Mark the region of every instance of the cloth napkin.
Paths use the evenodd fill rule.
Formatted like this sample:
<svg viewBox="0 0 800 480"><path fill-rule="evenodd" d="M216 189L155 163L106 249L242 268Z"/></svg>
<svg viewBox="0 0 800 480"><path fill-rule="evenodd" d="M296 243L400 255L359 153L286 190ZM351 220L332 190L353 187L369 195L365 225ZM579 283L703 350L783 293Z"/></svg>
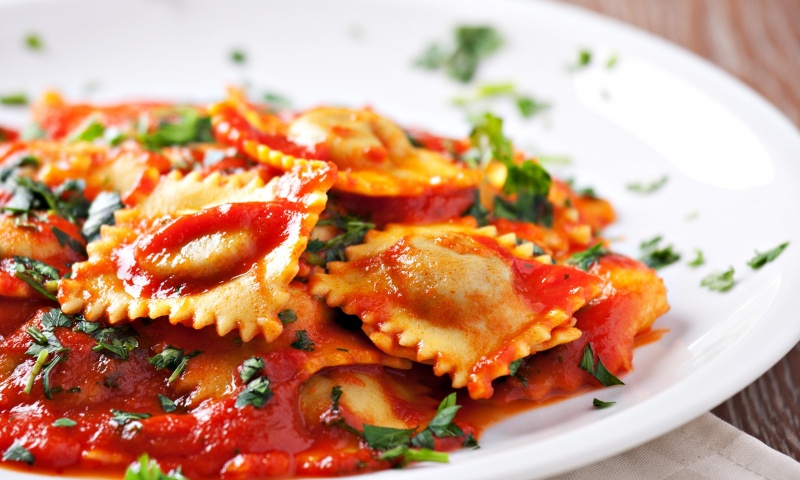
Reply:
<svg viewBox="0 0 800 480"><path fill-rule="evenodd" d="M693 480L697 479L742 480L758 479L781 480L800 480L800 463L785 455L770 448L760 441L707 412L692 422L657 439L611 458L549 479L554 480L599 480L603 479L626 480Z"/></svg>

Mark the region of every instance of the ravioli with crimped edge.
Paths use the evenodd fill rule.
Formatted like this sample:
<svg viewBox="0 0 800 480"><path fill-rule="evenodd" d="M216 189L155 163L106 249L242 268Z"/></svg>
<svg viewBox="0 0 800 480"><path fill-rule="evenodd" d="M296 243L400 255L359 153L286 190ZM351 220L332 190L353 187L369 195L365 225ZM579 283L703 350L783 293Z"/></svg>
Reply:
<svg viewBox="0 0 800 480"><path fill-rule="evenodd" d="M437 375L450 374L454 388L467 387L472 398L489 398L492 394L491 380L509 373L509 364L523 357L577 339L581 334L574 326L573 313L599 295L603 286L603 279L571 267L552 264L549 258L532 258L533 244L517 245L514 235L498 237L493 227L479 229L465 223L422 226L391 225L386 230L369 232L363 244L347 249L347 262L328 262L328 274L317 273L311 277L312 292L326 297L328 304L360 317L364 323L363 329L377 346L388 353L432 365Z"/></svg>
<svg viewBox="0 0 800 480"><path fill-rule="evenodd" d="M89 261L75 264L71 278L61 281L59 300L65 313L81 313L89 320L107 318L112 324L144 317L154 319L166 315L172 323L184 323L197 328L213 325L221 336L237 328L243 340L249 340L259 333L270 339L276 338L283 329L277 316L290 297L286 288L299 269L298 261L311 231L326 203L326 193L335 178L335 168L326 163L303 161L288 172L264 184L260 177L247 173L226 177L216 174L203 178L196 174L174 174L162 179L151 195L136 207L116 212L116 226L104 227L101 240L89 245Z"/></svg>

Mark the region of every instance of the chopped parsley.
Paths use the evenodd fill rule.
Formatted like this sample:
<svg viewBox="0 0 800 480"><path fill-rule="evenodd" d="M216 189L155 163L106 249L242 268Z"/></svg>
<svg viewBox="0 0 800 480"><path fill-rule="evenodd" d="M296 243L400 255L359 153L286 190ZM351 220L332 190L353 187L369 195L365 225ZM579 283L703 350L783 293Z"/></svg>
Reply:
<svg viewBox="0 0 800 480"><path fill-rule="evenodd" d="M26 106L29 102L27 95L23 93L15 93L17 94L12 94L0 96L0 104L7 106Z"/></svg>
<svg viewBox="0 0 800 480"><path fill-rule="evenodd" d="M242 65L246 63L247 59L246 55L244 51L240 49L236 49L231 52L230 57L231 61L236 64Z"/></svg>
<svg viewBox="0 0 800 480"><path fill-rule="evenodd" d="M125 475L123 480L188 480L182 473L180 468L164 473L161 469L157 462L144 453L139 457L137 461L130 464L126 470Z"/></svg>
<svg viewBox="0 0 800 480"><path fill-rule="evenodd" d="M307 334L306 330L298 330L295 332L296 340L291 343L291 347L300 350L308 352L314 351L315 344L310 339Z"/></svg>
<svg viewBox="0 0 800 480"><path fill-rule="evenodd" d="M285 309L278 313L278 317L282 324L287 324L296 322L298 318L294 310L290 309Z"/></svg>
<svg viewBox="0 0 800 480"><path fill-rule="evenodd" d="M176 405L173 400L166 396L161 394L158 394L159 401L163 411L167 413L170 413L176 410Z"/></svg>
<svg viewBox="0 0 800 480"><path fill-rule="evenodd" d="M100 192L91 204L88 210L88 216L82 228L82 233L87 241L93 241L100 238L100 230L102 225L115 225L115 219L114 212L124 207L121 201L119 194L115 192Z"/></svg>
<svg viewBox="0 0 800 480"><path fill-rule="evenodd" d="M10 461L21 462L33 465L35 461L33 454L27 449L15 441L4 453L2 457L2 461Z"/></svg>
<svg viewBox="0 0 800 480"><path fill-rule="evenodd" d="M681 255L673 250L672 244L662 248L659 245L662 239L662 236L657 236L652 239L641 243L639 248L643 251L640 260L650 267L656 269L662 268L677 262L681 259Z"/></svg>
<svg viewBox="0 0 800 480"><path fill-rule="evenodd" d="M573 66L573 70L579 70L587 67L591 64L593 55L591 51L587 49L580 49L578 52L577 58Z"/></svg>
<svg viewBox="0 0 800 480"><path fill-rule="evenodd" d="M77 425L77 422L71 419L64 417L65 418L60 418L54 421L51 425L54 427L73 427Z"/></svg>
<svg viewBox="0 0 800 480"><path fill-rule="evenodd" d="M539 163L529 160L517 165L513 158L513 146L510 140L504 136L502 129L503 119L487 112L473 125L470 140L480 165L486 165L492 159L504 164L507 170L506 180L502 188L503 194L515 199L498 196L494 197L494 217L525 221L550 227L553 220L553 207L547 198L551 184L551 176Z"/></svg>
<svg viewBox="0 0 800 480"><path fill-rule="evenodd" d="M309 256L309 263L319 265L323 265L329 261L345 261L344 251L346 247L353 245L362 243L367 232L375 228L374 224L354 215L345 215L335 214L329 218L320 220L317 225L322 226L333 225L342 230L342 233L326 241L315 239L309 240L306 251L314 255ZM324 251L324 256L316 254Z"/></svg>
<svg viewBox="0 0 800 480"><path fill-rule="evenodd" d="M44 47L44 43L39 35L35 33L31 33L25 36L24 42L27 48L34 51L41 51Z"/></svg>
<svg viewBox="0 0 800 480"><path fill-rule="evenodd" d="M694 268L702 265L705 264L705 259L702 251L698 249L695 249L695 257L692 261L688 263L688 265Z"/></svg>
<svg viewBox="0 0 800 480"><path fill-rule="evenodd" d="M89 203L83 195L84 184L83 180L70 180L53 190L41 182L33 180L27 177L16 177L14 180L16 184L12 189L12 197L2 209L17 214L27 213L33 210L50 210L74 224L80 219L84 219L88 214Z"/></svg>
<svg viewBox="0 0 800 480"><path fill-rule="evenodd" d="M264 101L273 109L278 110L283 110L291 108L292 104L291 100L285 96L274 92L265 92L262 97Z"/></svg>
<svg viewBox="0 0 800 480"><path fill-rule="evenodd" d="M111 422L118 426L123 426L131 422L149 418L153 415L146 413L126 412L119 410L112 409L111 411L112 415Z"/></svg>
<svg viewBox="0 0 800 480"><path fill-rule="evenodd" d="M653 193L663 187L667 183L668 179L668 175L664 175L659 178L653 181L647 182L632 182L627 184L626 187L629 191L636 193L645 195Z"/></svg>
<svg viewBox="0 0 800 480"><path fill-rule="evenodd" d="M71 142L92 142L98 138L102 138L105 132L105 127L100 123L94 120L93 120L82 130L74 134L70 139Z"/></svg>
<svg viewBox="0 0 800 480"><path fill-rule="evenodd" d="M171 383L178 379L183 373L189 360L203 352L196 350L190 353L186 354L183 349L170 346L166 346L160 353L148 358L149 363L154 366L157 370L167 369L173 372L169 378L167 383Z"/></svg>
<svg viewBox="0 0 800 480"><path fill-rule="evenodd" d="M574 254L565 262L569 265L574 266L582 270L587 271L604 256L609 253L603 246L601 242L598 242L597 244L583 251Z"/></svg>
<svg viewBox="0 0 800 480"><path fill-rule="evenodd" d="M407 447L410 443L412 434L416 431L416 428L404 429L400 429L388 427L383 427L364 424L363 429L364 439L371 448L378 450L389 450L399 446L403 446Z"/></svg>
<svg viewBox="0 0 800 480"><path fill-rule="evenodd" d="M712 291L726 292L733 288L735 284L734 275L734 268L730 267L729 269L723 272L715 271L704 277L701 281L701 285Z"/></svg>
<svg viewBox="0 0 800 480"><path fill-rule="evenodd" d="M138 341L135 337L138 333L127 325L117 327L109 327L96 330L91 333L97 344L91 349L96 352L112 354L122 360L128 360L130 353L138 347ZM82 328L80 324L77 328Z"/></svg>
<svg viewBox="0 0 800 480"><path fill-rule="evenodd" d="M598 408L599 409L607 408L616 404L616 402L612 401L603 401L596 398L594 398L592 403L594 407Z"/></svg>
<svg viewBox="0 0 800 480"><path fill-rule="evenodd" d="M184 109L178 112L178 121L162 121L153 132L141 134L139 139L145 148L156 151L168 146L177 145L184 145L192 143L209 143L215 141L209 117L201 116L195 109Z"/></svg>
<svg viewBox="0 0 800 480"><path fill-rule="evenodd" d="M53 267L43 262L26 257L18 256L13 256L14 263L13 266L15 276L23 281L36 291L48 299L53 301L57 301L55 294L57 290L60 277L57 270Z"/></svg>
<svg viewBox="0 0 800 480"><path fill-rule="evenodd" d="M776 259L788 246L790 242L785 242L766 252L762 253L756 251L756 255L750 260L747 262L750 267L754 269L759 269L768 263Z"/></svg>
<svg viewBox="0 0 800 480"><path fill-rule="evenodd" d="M240 392L235 403L235 407L240 409L248 405L251 405L256 408L261 408L266 402L272 398L273 393L270 387L270 381L265 377L259 377L252 380L246 385L245 389Z"/></svg>
<svg viewBox="0 0 800 480"><path fill-rule="evenodd" d="M54 226L51 226L51 230L61 246L66 246L75 252L82 255L86 255L86 250L82 243L70 236L70 235Z"/></svg>
<svg viewBox="0 0 800 480"><path fill-rule="evenodd" d="M615 52L609 56L609 57L606 62L605 65L607 69L613 69L617 64L618 60L618 56Z"/></svg>
<svg viewBox="0 0 800 480"><path fill-rule="evenodd" d="M470 108L470 109L484 104L486 100L507 98L512 101L523 118L531 118L540 113L550 108L550 104L538 100L528 95L518 92L515 85L509 82L504 83L489 83L479 85L473 95L466 97L458 97L453 99L453 103L458 106Z"/></svg>
<svg viewBox="0 0 800 480"><path fill-rule="evenodd" d="M493 27L480 25L472 26L463 25L455 28L454 33L455 46L450 45L432 44L415 60L415 65L422 68L433 70L445 70L449 77L462 83L466 83L472 80L478 68L481 61L496 52L503 44L503 40L500 34Z"/></svg>
<svg viewBox="0 0 800 480"><path fill-rule="evenodd" d="M595 353L590 343L587 343L580 362L579 367L592 375L604 386L625 385L622 381L608 371L598 355L595 364Z"/></svg>
<svg viewBox="0 0 800 480"><path fill-rule="evenodd" d="M270 380L264 376L262 371L265 365L262 358L258 357L251 357L244 362L239 373L241 379L246 383L245 387L238 395L234 406L239 409L243 408L249 404L256 408L260 408L273 397L273 393L270 387Z"/></svg>
<svg viewBox="0 0 800 480"><path fill-rule="evenodd" d="M246 360L242 365L239 375L243 382L247 383L248 382L260 374L265 367L265 363L261 357L257 357L253 356Z"/></svg>

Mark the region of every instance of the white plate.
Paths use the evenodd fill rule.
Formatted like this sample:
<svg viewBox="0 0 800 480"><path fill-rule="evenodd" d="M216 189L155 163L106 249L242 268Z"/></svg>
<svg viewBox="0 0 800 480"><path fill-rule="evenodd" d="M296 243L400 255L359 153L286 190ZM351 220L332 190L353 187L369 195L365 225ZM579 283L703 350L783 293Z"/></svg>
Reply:
<svg viewBox="0 0 800 480"><path fill-rule="evenodd" d="M634 372L625 378L626 386L591 393L514 417L486 431L480 450L455 453L449 465L428 465L377 474L373 478L530 478L557 473L605 458L659 436L723 402L767 370L800 339L795 305L800 267L799 135L792 125L752 91L698 58L649 35L571 7L539 2L308 0L290 2L218 1L77 0L68 2L8 3L0 9L0 92L58 87L73 97L87 97L87 83L98 87L91 100L146 98L202 101L221 98L225 84L247 80L256 88L284 93L301 106L319 103L370 105L404 123L458 136L468 133L464 117L447 102L462 89L442 75L411 68L412 60L433 40L448 38L452 25L468 22L492 23L506 36L507 47L480 68L478 81L515 81L518 87L554 104L549 117L521 123L512 110L503 110L519 146L535 145L541 152L569 154L575 162L554 172L577 178L578 185L591 185L618 208L619 222L607 234L624 238L615 249L636 256L638 242L661 233L685 255L682 263L663 270L673 309L655 325L671 330L660 342L636 350ZM725 295L698 286L704 274L730 266L736 267L737 286ZM788 239L792 244L777 261L755 272L745 264L755 249L766 250ZM637 196L624 188L627 182L654 179L668 173L668 185L652 196ZM594 66L577 74L566 71L582 46L594 51ZM22 38L31 31L39 32L47 46L41 54L23 49ZM687 267L694 248L702 248L708 264L695 270ZM234 47L247 51L247 65L233 66L229 54ZM612 409L596 410L591 407L592 396L618 402ZM617 67L608 71L602 64L613 51L619 56ZM2 108L0 122L19 122L12 109Z"/></svg>

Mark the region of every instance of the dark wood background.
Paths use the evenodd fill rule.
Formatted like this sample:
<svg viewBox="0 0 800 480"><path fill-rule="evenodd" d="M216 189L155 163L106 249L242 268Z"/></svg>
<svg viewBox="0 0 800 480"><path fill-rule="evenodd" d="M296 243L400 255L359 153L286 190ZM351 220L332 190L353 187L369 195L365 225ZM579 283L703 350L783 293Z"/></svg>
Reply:
<svg viewBox="0 0 800 480"><path fill-rule="evenodd" d="M560 0L566 3L578 5L618 19L654 33L700 55L731 73L759 92L788 116L796 125L800 126L800 0ZM713 410L714 414L774 448L800 461L800 344L768 372L737 395Z"/></svg>

